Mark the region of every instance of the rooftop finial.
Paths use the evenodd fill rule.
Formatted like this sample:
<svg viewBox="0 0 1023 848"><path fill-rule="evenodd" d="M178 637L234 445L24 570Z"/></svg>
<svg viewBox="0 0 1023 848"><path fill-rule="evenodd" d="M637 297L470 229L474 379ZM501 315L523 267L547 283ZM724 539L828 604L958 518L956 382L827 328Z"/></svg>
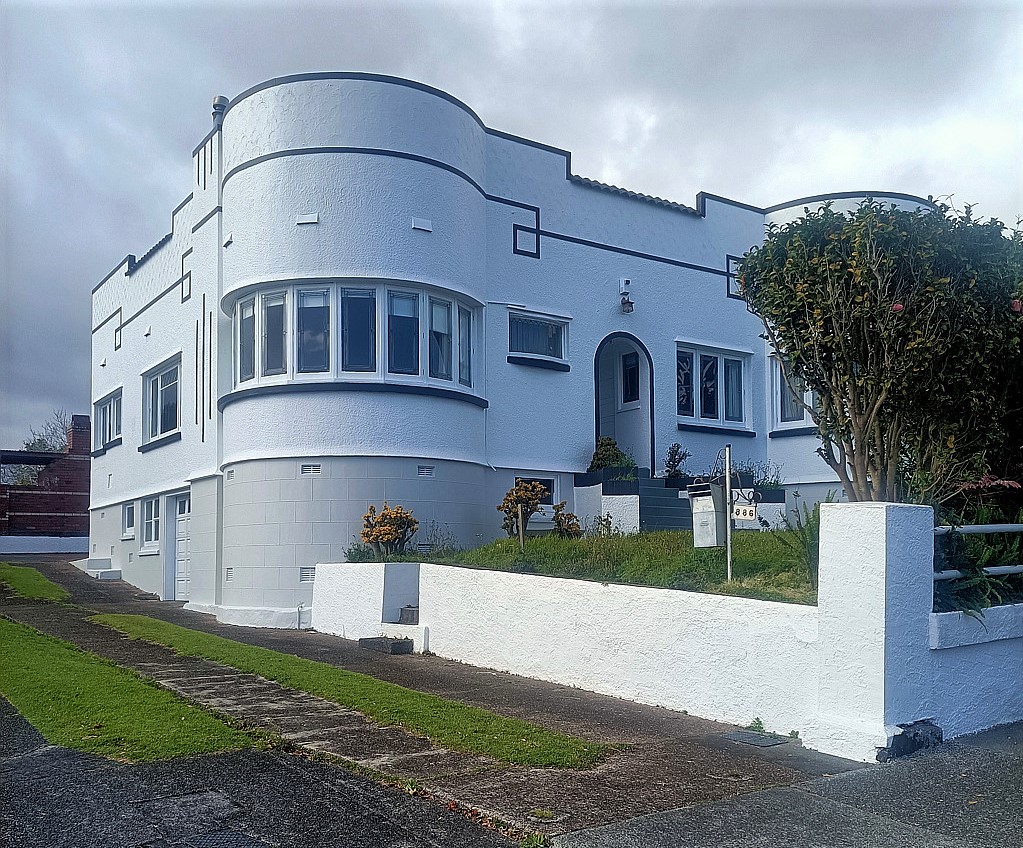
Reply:
<svg viewBox="0 0 1023 848"><path fill-rule="evenodd" d="M213 123L215 127L220 127L223 121L224 115L229 104L228 98L221 95L213 97L212 110Z"/></svg>

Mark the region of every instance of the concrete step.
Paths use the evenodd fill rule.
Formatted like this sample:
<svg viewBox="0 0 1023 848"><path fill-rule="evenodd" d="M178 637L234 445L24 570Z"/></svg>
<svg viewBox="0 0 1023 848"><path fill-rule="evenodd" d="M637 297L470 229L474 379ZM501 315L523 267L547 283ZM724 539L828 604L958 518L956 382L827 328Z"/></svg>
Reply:
<svg viewBox="0 0 1023 848"><path fill-rule="evenodd" d="M414 644L412 639L385 637L376 637L362 638L358 640L359 646L374 651L387 654L412 654Z"/></svg>

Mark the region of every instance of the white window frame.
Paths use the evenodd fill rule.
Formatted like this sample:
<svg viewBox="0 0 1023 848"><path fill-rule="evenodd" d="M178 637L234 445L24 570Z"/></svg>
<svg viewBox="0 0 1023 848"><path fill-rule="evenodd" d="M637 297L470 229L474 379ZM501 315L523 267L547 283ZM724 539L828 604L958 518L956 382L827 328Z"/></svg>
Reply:
<svg viewBox="0 0 1023 848"><path fill-rule="evenodd" d="M159 551L160 546L162 511L161 495L141 500L141 537L140 553L155 553Z"/></svg>
<svg viewBox="0 0 1023 848"><path fill-rule="evenodd" d="M136 503L133 501L122 504L122 513L121 540L134 540L136 531Z"/></svg>
<svg viewBox="0 0 1023 848"><path fill-rule="evenodd" d="M478 382L477 363L483 354L478 346L484 343L481 334L485 319L484 310L478 302L456 291L425 285L396 284L392 282L342 278L314 286L308 282L248 291L234 303L232 315L232 371L234 388L238 390L285 383L327 381L364 382L392 382L447 388L472 396ZM298 306L300 293L327 291L329 301L330 347L328 370L319 372L298 372ZM344 370L343 293L347 289L373 292L375 369L366 371ZM418 316L418 373L396 373L389 371L389 331L390 293L414 297ZM282 297L285 304L285 345L286 369L284 373L264 374L265 348L264 305L266 298ZM441 303L449 307L451 320L451 377L430 376L431 303ZM253 378L240 381L241 308L251 303L254 309L255 373ZM463 380L460 368L462 340L458 320L463 309L469 316L469 381ZM540 315L524 315L558 323L567 328L566 320ZM567 329L563 329L563 346L567 348Z"/></svg>
<svg viewBox="0 0 1023 848"><path fill-rule="evenodd" d="M233 366L235 386L242 386L246 384L255 385L258 381L260 369L259 354L259 340L260 336L259 323L259 306L257 297L253 295L241 299L236 303L233 317L234 333L234 361ZM252 375L243 380L241 376L241 355L242 311L245 306L251 306L253 313L253 350Z"/></svg>
<svg viewBox="0 0 1023 848"><path fill-rule="evenodd" d="M693 415L679 415L676 405L677 422L695 427L702 426L740 430L751 430L750 376L752 356L747 352L687 343L680 341L676 343L676 399L678 390L677 361L678 352L687 352L693 356L692 380L693 402ZM741 364L742 398L741 420L731 420L726 418L726 360L737 361ZM704 416L702 406L702 373L701 357L715 357L717 361L717 407L715 416Z"/></svg>
<svg viewBox="0 0 1023 848"><path fill-rule="evenodd" d="M569 322L564 318L548 314L518 310L519 309L509 309L507 318L508 338L507 346L509 355L522 357L544 361L563 363L567 362L569 357ZM542 322L561 328L561 357L532 352L513 350L512 343L511 324L514 319L518 319Z"/></svg>
<svg viewBox="0 0 1023 848"><path fill-rule="evenodd" d="M122 401L123 389L119 388L94 404L94 419L95 424L94 445L96 450L102 449L121 437L122 433Z"/></svg>
<svg viewBox="0 0 1023 848"><path fill-rule="evenodd" d="M782 393L790 391L783 376L783 366L781 360L776 357L772 357L771 400L773 430L797 429L815 425L810 414L804 406L801 418L790 421L782 421ZM808 406L813 406L814 394L812 390L806 389L803 395L803 402Z"/></svg>
<svg viewBox="0 0 1023 848"><path fill-rule="evenodd" d="M637 350L622 351L617 357L616 375L617 377L616 394L617 411L626 411L640 409L643 394L642 365L643 359ZM629 355L637 356L637 384L638 394L635 400L626 402L624 398L625 382L625 367L624 358Z"/></svg>
<svg viewBox="0 0 1023 848"><path fill-rule="evenodd" d="M180 353L143 374L143 401L142 406L143 418L142 422L143 444L159 440L181 431L182 413L182 381L183 375L181 354ZM161 378L175 368L177 371L175 392L176 420L175 426L166 430L162 429L161 417L158 411L158 421L156 431L152 429L152 388L154 383L159 387ZM158 398L158 406L162 406L161 398Z"/></svg>

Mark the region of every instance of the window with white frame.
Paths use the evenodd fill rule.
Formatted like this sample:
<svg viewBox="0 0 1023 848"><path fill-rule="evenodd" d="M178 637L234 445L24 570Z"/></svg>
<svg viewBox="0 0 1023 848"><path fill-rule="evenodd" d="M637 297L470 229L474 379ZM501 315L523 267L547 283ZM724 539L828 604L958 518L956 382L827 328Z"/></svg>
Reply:
<svg viewBox="0 0 1023 848"><path fill-rule="evenodd" d="M135 532L135 502L129 502L122 505L122 538L129 539L134 538Z"/></svg>
<svg viewBox="0 0 1023 848"><path fill-rule="evenodd" d="M178 430L180 423L179 413L180 385L180 356L144 376L144 442L154 440Z"/></svg>
<svg viewBox="0 0 1023 848"><path fill-rule="evenodd" d="M430 312L429 349L429 376L450 381L452 377L452 354L453 348L451 302L437 299L429 298Z"/></svg>
<svg viewBox="0 0 1023 848"><path fill-rule="evenodd" d="M472 378L472 311L460 305L458 311L459 333L459 383L471 388L473 383Z"/></svg>
<svg viewBox="0 0 1023 848"><path fill-rule="evenodd" d="M376 298L374 289L342 288L340 301L342 342L341 349L341 367L343 371L366 372L375 372L377 367L376 346Z"/></svg>
<svg viewBox="0 0 1023 848"><path fill-rule="evenodd" d="M388 342L388 372L396 374L419 375L419 297L415 294L405 292L389 291L388 296L387 338Z"/></svg>
<svg viewBox="0 0 1023 848"><path fill-rule="evenodd" d="M326 289L313 291L300 290L298 294L297 311L297 371L304 373L327 372L330 368L330 312L329 293Z"/></svg>
<svg viewBox="0 0 1023 848"><path fill-rule="evenodd" d="M158 547L160 539L160 496L142 500L142 549L154 549Z"/></svg>
<svg viewBox="0 0 1023 848"><path fill-rule="evenodd" d="M565 342L566 322L509 312L509 352L559 359L565 359Z"/></svg>
<svg viewBox="0 0 1023 848"><path fill-rule="evenodd" d="M100 449L113 442L121 436L121 426L122 390L119 389L94 405L94 416L95 428L94 441L96 449Z"/></svg>
<svg viewBox="0 0 1023 848"><path fill-rule="evenodd" d="M287 302L285 293L263 294L262 301L262 376L280 375L287 373L287 325L286 314Z"/></svg>
<svg viewBox="0 0 1023 848"><path fill-rule="evenodd" d="M640 399L640 369L639 356L637 352L633 351L622 354L620 364L620 406L625 407L638 403Z"/></svg>
<svg viewBox="0 0 1023 848"><path fill-rule="evenodd" d="M238 366L238 381L243 382L255 378L255 352L256 348L255 299L249 299L240 303L238 308L237 333L238 354L237 358Z"/></svg>
<svg viewBox="0 0 1023 848"><path fill-rule="evenodd" d="M676 355L677 415L694 423L711 424L740 427L746 423L745 373L748 356L743 354L711 350L685 345L678 345Z"/></svg>
<svg viewBox="0 0 1023 848"><path fill-rule="evenodd" d="M785 378L785 367L779 359L773 359L775 422L780 428L802 426L812 423L813 419L807 407L814 408L816 404L814 392L806 389L802 379L789 373L789 382Z"/></svg>

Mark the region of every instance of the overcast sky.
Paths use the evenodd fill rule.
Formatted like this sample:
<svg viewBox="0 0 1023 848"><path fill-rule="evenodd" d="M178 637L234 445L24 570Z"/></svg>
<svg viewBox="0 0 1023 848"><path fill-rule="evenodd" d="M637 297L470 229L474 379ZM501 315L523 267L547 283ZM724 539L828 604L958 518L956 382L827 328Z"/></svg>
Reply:
<svg viewBox="0 0 1023 848"><path fill-rule="evenodd" d="M880 189L947 197L1013 224L1023 210L1023 2L794 2L556 3L280 3L22 3L0 0L0 132L3 142L0 238L0 447L15 447L57 407L89 413L90 290L126 253L142 254L169 229L170 212L190 191L190 152L211 126L210 101L217 93L231 97L265 79L289 73L330 70L371 71L411 78L443 89L470 105L488 126L572 150L575 173L691 205L701 189L761 206L825 191Z"/></svg>

